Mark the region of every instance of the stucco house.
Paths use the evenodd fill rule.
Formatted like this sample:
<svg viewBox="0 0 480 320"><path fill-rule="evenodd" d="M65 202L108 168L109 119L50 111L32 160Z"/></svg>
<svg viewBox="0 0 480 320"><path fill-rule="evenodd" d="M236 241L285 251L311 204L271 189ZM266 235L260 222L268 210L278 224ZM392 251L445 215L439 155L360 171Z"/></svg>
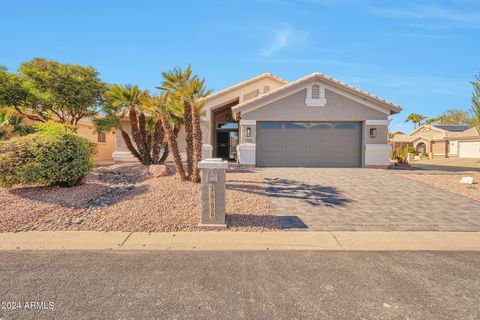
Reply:
<svg viewBox="0 0 480 320"><path fill-rule="evenodd" d="M449 157L472 158L480 158L480 132L476 127L472 127L461 125L423 125L418 128L409 134L401 132L396 132L392 133L391 142L394 148L398 147L402 148L407 146L414 147L419 154L432 153L434 157Z"/></svg>
<svg viewBox="0 0 480 320"><path fill-rule="evenodd" d="M388 116L402 111L400 106L381 98L320 73L314 73L298 80L289 82L272 74L266 73L210 95L204 99L205 105L205 114L202 119L203 135L203 158L216 157L236 162L241 165L258 166L383 167L388 166L391 147L387 141ZM113 155L114 160L121 161L134 160L117 132L116 149ZM184 150L184 133L180 132L178 141L180 150ZM124 129L129 130L127 121Z"/></svg>

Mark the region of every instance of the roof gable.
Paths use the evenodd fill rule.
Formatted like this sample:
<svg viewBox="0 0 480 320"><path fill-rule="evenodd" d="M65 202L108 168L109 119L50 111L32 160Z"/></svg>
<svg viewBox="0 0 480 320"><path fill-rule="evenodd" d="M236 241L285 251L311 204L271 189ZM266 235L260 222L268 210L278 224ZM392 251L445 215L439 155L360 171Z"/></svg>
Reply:
<svg viewBox="0 0 480 320"><path fill-rule="evenodd" d="M270 73L264 73L262 74L254 77L227 88L215 93L213 93L202 99L204 101L208 101L215 98L222 96L249 85L260 81L266 79L270 79L282 85L284 85L288 83L288 81Z"/></svg>
<svg viewBox="0 0 480 320"><path fill-rule="evenodd" d="M314 73L305 77L289 83L275 89L267 93L250 100L241 103L232 109L236 112L247 112L262 106L291 93L297 92L304 89L309 85L315 83L320 83L330 90L348 97L368 107L383 111L388 110L388 114L397 113L402 110L400 106L391 102L340 81L320 73Z"/></svg>

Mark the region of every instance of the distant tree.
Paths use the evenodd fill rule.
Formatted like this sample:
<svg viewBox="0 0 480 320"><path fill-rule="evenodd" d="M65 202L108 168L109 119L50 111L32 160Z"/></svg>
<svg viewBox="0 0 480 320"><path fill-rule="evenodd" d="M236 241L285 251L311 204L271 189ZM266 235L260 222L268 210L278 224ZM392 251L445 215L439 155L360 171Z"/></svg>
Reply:
<svg viewBox="0 0 480 320"><path fill-rule="evenodd" d="M0 105L12 107L20 114L34 121L46 122L52 120L65 124L76 125L81 118L95 116L104 102L104 94L108 88L107 84L101 81L98 73L94 68L71 64L65 64L40 58L36 58L31 61L21 64L17 73L9 73L5 67L0 67Z"/></svg>
<svg viewBox="0 0 480 320"><path fill-rule="evenodd" d="M471 82L472 85L474 89L474 91L472 95L472 106L471 110L472 118L472 124L475 126L480 127L480 71L479 74L475 76L476 80L476 81Z"/></svg>
<svg viewBox="0 0 480 320"><path fill-rule="evenodd" d="M427 119L427 117L423 115L416 113L410 113L405 121L405 123L412 122L414 126L414 130L417 129L417 125L420 126L422 125L422 121L426 119Z"/></svg>
<svg viewBox="0 0 480 320"><path fill-rule="evenodd" d="M473 123L473 119L468 111L463 110L459 109L449 109L444 113L437 117L435 123L441 125L472 125Z"/></svg>
<svg viewBox="0 0 480 320"><path fill-rule="evenodd" d="M429 118L425 120L425 124L426 124L430 125L435 124L439 121L439 117L432 117L434 118Z"/></svg>

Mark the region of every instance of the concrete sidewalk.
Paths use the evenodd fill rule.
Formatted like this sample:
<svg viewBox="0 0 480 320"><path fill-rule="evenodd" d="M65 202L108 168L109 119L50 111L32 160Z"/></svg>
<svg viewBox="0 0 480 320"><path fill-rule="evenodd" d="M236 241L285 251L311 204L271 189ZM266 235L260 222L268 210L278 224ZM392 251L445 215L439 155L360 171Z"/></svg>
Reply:
<svg viewBox="0 0 480 320"><path fill-rule="evenodd" d="M120 250L124 251L133 250L186 250L229 251L262 250L294 250L361 251L414 251L418 250L447 251L480 251L480 232L303 232L181 232L159 233L144 233L80 231L52 231L34 232L0 233L0 250Z"/></svg>

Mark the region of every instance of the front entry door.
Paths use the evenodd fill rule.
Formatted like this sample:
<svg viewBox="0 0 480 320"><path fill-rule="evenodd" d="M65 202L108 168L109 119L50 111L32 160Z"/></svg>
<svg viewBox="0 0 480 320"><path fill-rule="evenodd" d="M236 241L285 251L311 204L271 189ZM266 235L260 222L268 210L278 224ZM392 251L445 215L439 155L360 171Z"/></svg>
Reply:
<svg viewBox="0 0 480 320"><path fill-rule="evenodd" d="M217 132L217 157L220 158L225 159L229 159L229 150L230 152L229 143L229 133L228 131L226 132Z"/></svg>
<svg viewBox="0 0 480 320"><path fill-rule="evenodd" d="M236 161L236 149L238 142L238 131L217 131L217 145L216 156L223 159L227 160Z"/></svg>

